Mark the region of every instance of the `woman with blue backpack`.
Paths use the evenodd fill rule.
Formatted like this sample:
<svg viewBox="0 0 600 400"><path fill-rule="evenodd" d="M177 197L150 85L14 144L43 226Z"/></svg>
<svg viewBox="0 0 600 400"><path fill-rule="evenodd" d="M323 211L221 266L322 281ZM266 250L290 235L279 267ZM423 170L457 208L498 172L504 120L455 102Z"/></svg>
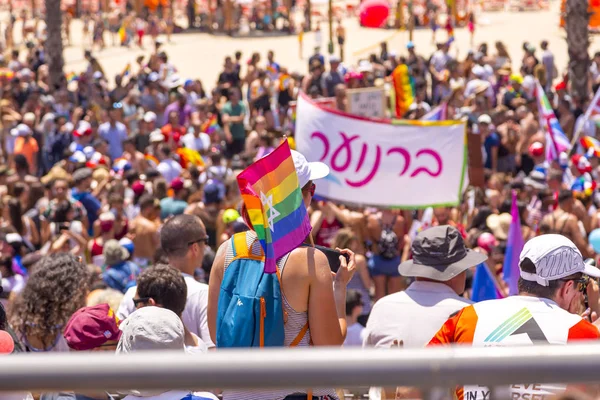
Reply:
<svg viewBox="0 0 600 400"><path fill-rule="evenodd" d="M339 250L339 269L333 274L326 255L312 246L299 247L277 260L277 280L270 280L277 283L269 287L264 286L264 258L261 246L254 230L235 234L219 248L211 272L209 283L208 321L211 337L217 348L244 347L281 347L342 346L346 335L346 286L353 276L356 266L353 252L347 249ZM223 400L260 400L339 399L334 389L323 389L292 388L288 389L263 391L258 390L228 391L223 393ZM309 163L302 154L291 151L305 205L308 209L316 187L313 181L327 176L329 169L325 164L317 162ZM245 207L242 213L247 224L252 228Z"/></svg>

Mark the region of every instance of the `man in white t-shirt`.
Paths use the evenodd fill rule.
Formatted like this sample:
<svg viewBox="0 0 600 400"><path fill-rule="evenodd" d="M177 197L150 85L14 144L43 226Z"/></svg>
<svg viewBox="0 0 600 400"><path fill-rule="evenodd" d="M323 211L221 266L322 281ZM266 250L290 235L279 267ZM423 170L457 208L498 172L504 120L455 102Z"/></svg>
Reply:
<svg viewBox="0 0 600 400"><path fill-rule="evenodd" d="M160 230L161 247L168 257L169 265L182 272L187 288L187 300L181 317L188 331L198 336L205 343L208 348L214 347L210 337L207 321L208 285L196 281L193 276L195 269L201 267L205 249L208 238L204 225L198 217L190 215L178 215L167 221ZM116 315L121 319L127 318L135 309L133 300L138 287L133 287L126 292Z"/></svg>
<svg viewBox="0 0 600 400"><path fill-rule="evenodd" d="M185 147L196 151L200 153L203 153L210 149L211 141L209 135L203 132L196 128L191 127L188 131L188 133L182 137L183 143Z"/></svg>

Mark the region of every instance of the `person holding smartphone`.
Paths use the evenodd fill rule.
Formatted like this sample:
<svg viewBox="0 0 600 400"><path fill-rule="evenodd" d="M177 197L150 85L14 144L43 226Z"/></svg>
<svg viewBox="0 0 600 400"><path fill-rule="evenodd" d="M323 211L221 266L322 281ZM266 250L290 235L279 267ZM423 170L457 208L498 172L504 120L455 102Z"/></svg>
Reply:
<svg viewBox="0 0 600 400"><path fill-rule="evenodd" d="M342 346L347 333L346 310L346 287L356 269L355 254L349 249L338 249L340 266L336 273L332 273L326 254L312 247L299 247L292 251L287 258L283 257L277 267L280 272L284 311L288 318L284 326L285 334L284 346L290 346L293 341L296 347L321 346ZM226 269L233 257L232 240L228 240L219 248L212 268L209 283L208 318L209 329L213 342L217 343L217 313L221 283ZM316 188L314 181L328 175L329 169L325 164L318 162L308 162L302 154L291 151L302 192L304 203L307 209L311 202ZM255 398L284 398L288 400L307 398L307 393L291 389L264 391L228 391L223 393L223 400L229 400ZM328 396L332 399L339 399L333 389L315 389L312 394L317 397ZM257 239L255 231L251 230L246 233L248 241ZM245 207L242 211L247 224L252 228ZM261 246L251 246L258 252Z"/></svg>

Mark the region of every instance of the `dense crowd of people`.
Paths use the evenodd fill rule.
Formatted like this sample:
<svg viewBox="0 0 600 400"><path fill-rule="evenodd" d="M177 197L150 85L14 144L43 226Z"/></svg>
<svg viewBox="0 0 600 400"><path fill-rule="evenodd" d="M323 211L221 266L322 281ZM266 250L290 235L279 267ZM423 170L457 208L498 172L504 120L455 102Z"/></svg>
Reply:
<svg viewBox="0 0 600 400"><path fill-rule="evenodd" d="M541 82L566 137L596 137L596 124L584 115L591 99L571 98L568 75L560 75L548 42L523 44L522 58L507 52L502 42L481 45L459 60L451 55L452 40L440 43L428 58L410 41L403 50L386 47L356 65L347 65L335 54L326 59L317 48L308 61L308 73L295 73L278 63L275 53L236 53L226 57L216 82L181 76L158 41L150 57L141 57L116 77L107 77L94 51L86 50L87 69L51 87L42 36L23 49L14 46L0 62L0 152L0 266L4 312L0 328L11 333L15 352L108 351L120 354L146 350L179 350L199 355L218 348L219 297L226 273L236 257L260 258L261 250L245 210L236 179L237 174L287 140L294 150L295 102L302 91L313 99L330 98L338 110L347 111L346 89L390 86L393 71L406 64L414 81L414 102L400 118L425 119L434 108L443 107L448 119L466 119L468 133L480 136L477 152L469 154L471 168L484 167L482 185L469 187L460 205L418 211L352 206L314 197L315 187L327 166L316 166L294 151L293 155L305 206L309 212L314 245L340 250L339 270L332 276L326 254L310 246L300 247L278 261L285 321L284 346L420 347L461 342L480 345L501 339L490 330L525 306L536 326L522 328L530 341L508 335L508 344L522 344L542 340L553 344L600 337L594 322L600 311L597 269L583 260L597 258L588 234L600 227L597 188L600 148L583 142L584 151L546 160L547 135L539 121L536 81ZM520 261L519 296L472 305L473 275L476 267L486 261L501 298L509 294L504 267L511 220L511 193L516 193L524 246ZM305 389L223 392L224 399L336 399L343 395L332 387L307 393ZM128 393L126 399L214 399L219 391L148 393L141 387ZM100 393L42 393L46 399L105 399L114 394ZM370 388L370 399L415 394L411 388ZM590 94L600 86L600 55L595 53L590 69ZM412 230L415 222L428 229Z"/></svg>

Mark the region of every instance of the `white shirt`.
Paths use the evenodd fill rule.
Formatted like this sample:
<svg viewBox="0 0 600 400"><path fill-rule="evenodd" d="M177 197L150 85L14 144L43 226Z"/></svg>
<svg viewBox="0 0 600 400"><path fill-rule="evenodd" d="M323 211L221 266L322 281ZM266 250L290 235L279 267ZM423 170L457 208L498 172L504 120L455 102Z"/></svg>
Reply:
<svg viewBox="0 0 600 400"><path fill-rule="evenodd" d="M200 152L209 149L211 143L209 135L205 133L201 132L197 138L193 133L189 133L183 136L182 140L186 148L189 148L196 151Z"/></svg>
<svg viewBox="0 0 600 400"><path fill-rule="evenodd" d="M191 275L183 274L187 287L187 299L185 308L182 315L182 320L187 329L192 333L196 335L205 343L208 348L214 347L210 337L207 320L208 290L208 285L196 281ZM121 320L126 318L135 311L135 307L133 303L133 299L137 290L137 286L128 289L123 298L117 312L117 317Z"/></svg>
<svg viewBox="0 0 600 400"><path fill-rule="evenodd" d="M16 274L10 277L2 278L1 281L3 292L8 293L14 292L16 294L20 293L24 288L26 283L26 279L21 275ZM10 299L0 299L0 302L7 308Z"/></svg>
<svg viewBox="0 0 600 400"><path fill-rule="evenodd" d="M355 346L361 346L363 342L364 337L365 329L360 323L355 323L347 327L347 333L346 338L344 342L344 347Z"/></svg>
<svg viewBox="0 0 600 400"><path fill-rule="evenodd" d="M422 281L415 281L405 291L385 296L376 303L371 312L364 335L363 347L368 347L372 346L377 347L388 348L393 345L394 341L403 342L403 347L414 348L424 347L432 338L451 315L468 305L472 304L472 302L459 296L449 287L442 283Z"/></svg>
<svg viewBox="0 0 600 400"><path fill-rule="evenodd" d="M174 179L180 176L182 169L181 165L177 162L172 159L165 159L158 164L157 169L165 179L169 183Z"/></svg>
<svg viewBox="0 0 600 400"><path fill-rule="evenodd" d="M585 113L578 117L575 123L574 131L576 132L581 129L580 137L586 136L590 136L595 137L596 135L596 127L594 121L591 119L585 119Z"/></svg>
<svg viewBox="0 0 600 400"><path fill-rule="evenodd" d="M433 54L430 61L431 63L434 67L435 71L439 73L440 72L445 69L447 64L453 58L448 54L441 50L436 50Z"/></svg>
<svg viewBox="0 0 600 400"><path fill-rule="evenodd" d="M195 334L190 332L190 333L195 339L198 343L198 345L196 346L190 346L186 345L185 347L186 353L191 354L202 354L207 353L208 349L206 343L196 335Z"/></svg>
<svg viewBox="0 0 600 400"><path fill-rule="evenodd" d="M5 145L6 153L10 155L14 153L14 149L15 145L16 137L10 134L10 130L8 132L9 134L5 135Z"/></svg>
<svg viewBox="0 0 600 400"><path fill-rule="evenodd" d="M596 62L592 62L589 69L592 75L593 80L596 81L600 76L600 68Z"/></svg>

